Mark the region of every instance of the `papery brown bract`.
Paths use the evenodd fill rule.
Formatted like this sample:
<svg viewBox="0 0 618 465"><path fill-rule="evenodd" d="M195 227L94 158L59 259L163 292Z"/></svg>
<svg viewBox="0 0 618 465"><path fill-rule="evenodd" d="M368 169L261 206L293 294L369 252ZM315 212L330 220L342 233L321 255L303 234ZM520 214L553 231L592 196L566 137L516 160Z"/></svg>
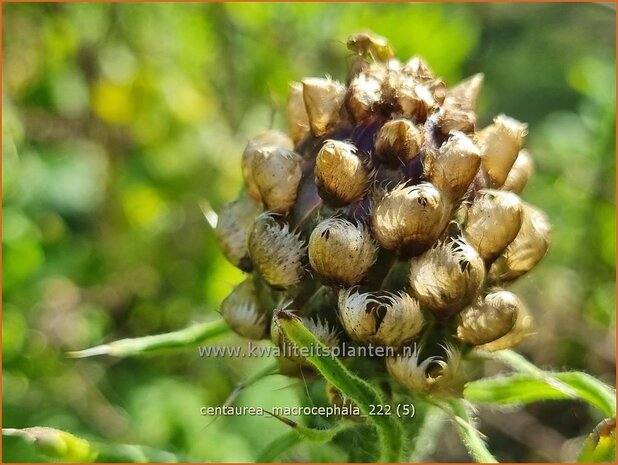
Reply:
<svg viewBox="0 0 618 465"><path fill-rule="evenodd" d="M343 219L331 218L318 224L311 234L309 241L309 260L312 267L324 281L349 286L356 284L365 277L369 269L375 262L377 258L377 247L365 225L357 225Z"/></svg>

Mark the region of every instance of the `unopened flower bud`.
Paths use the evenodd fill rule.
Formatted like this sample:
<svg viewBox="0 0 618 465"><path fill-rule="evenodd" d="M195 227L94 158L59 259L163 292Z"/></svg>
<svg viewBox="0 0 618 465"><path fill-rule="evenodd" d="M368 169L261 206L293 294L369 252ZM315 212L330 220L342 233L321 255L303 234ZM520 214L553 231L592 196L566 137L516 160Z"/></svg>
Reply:
<svg viewBox="0 0 618 465"><path fill-rule="evenodd" d="M431 183L422 183L414 186L399 185L382 197L376 204L372 212L372 230L377 240L383 247L401 254L418 254L432 245L446 227L450 211L450 207L437 189Z"/></svg>
<svg viewBox="0 0 618 465"><path fill-rule="evenodd" d="M411 78L401 80L397 90L397 102L404 116L418 122L424 122L427 115L425 107L421 99L416 92L418 84Z"/></svg>
<svg viewBox="0 0 618 465"><path fill-rule="evenodd" d="M512 328L503 336L493 341L477 346L478 349L490 352L507 349L513 347L521 342L534 332L534 323L533 319L524 305L519 301L515 318L515 322Z"/></svg>
<svg viewBox="0 0 618 465"><path fill-rule="evenodd" d="M247 186L247 191L252 198L259 202L262 200L253 176L253 162L256 151L265 146L279 147L285 149L293 149L293 144L289 137L281 132L274 130L266 130L250 139L243 153L241 162L242 174Z"/></svg>
<svg viewBox="0 0 618 465"><path fill-rule="evenodd" d="M353 288L347 290L341 290L339 296L339 317L346 332L354 341L363 344L398 347L411 341L420 333L425 321L418 302L404 291L398 294L384 293L380 294L372 293L360 293Z"/></svg>
<svg viewBox="0 0 618 465"><path fill-rule="evenodd" d="M308 116L311 130L316 137L320 137L325 135L341 124L341 120L340 111L343 104L346 91L345 87L340 83L329 79L315 78L310 78L302 81L303 89L303 98Z"/></svg>
<svg viewBox="0 0 618 465"><path fill-rule="evenodd" d="M478 98L484 79L483 73L478 73L462 81L448 90L447 97L445 103L449 100L456 101L459 107L465 110L475 111Z"/></svg>
<svg viewBox="0 0 618 465"><path fill-rule="evenodd" d="M425 121L429 112L437 106L441 104L445 97L446 93L445 84L440 80L432 80L424 83L420 83L412 78L403 77L399 82L397 93L397 102L405 116L421 122Z"/></svg>
<svg viewBox="0 0 618 465"><path fill-rule="evenodd" d="M481 150L482 165L487 172L491 181L496 188L501 187L504 183L516 159L519 152L522 148L527 130L527 125L504 115L499 115L494 119L494 123L478 132L476 140Z"/></svg>
<svg viewBox="0 0 618 465"><path fill-rule="evenodd" d="M327 140L320 150L317 156L315 168L316 184L321 197L333 205L339 206L348 204L361 199L368 190L370 179L369 169L357 154L357 149L353 144L334 140Z"/></svg>
<svg viewBox="0 0 618 465"><path fill-rule="evenodd" d="M464 133L469 133L473 131L476 123L476 116L475 112L468 110L464 110L448 102L448 97L447 101L441 109L437 119L442 133L447 134L452 131L460 131Z"/></svg>
<svg viewBox="0 0 618 465"><path fill-rule="evenodd" d="M479 299L475 304L463 310L457 317L457 338L473 345L485 344L496 340L507 334L514 326L519 310L523 305L516 295L508 291L498 290L490 293L483 299Z"/></svg>
<svg viewBox="0 0 618 465"><path fill-rule="evenodd" d="M252 167L254 180L266 209L274 212L284 214L292 207L296 199L298 187L302 176L301 167L301 157L292 151L276 147L264 146L255 151Z"/></svg>
<svg viewBox="0 0 618 465"><path fill-rule="evenodd" d="M237 200L227 203L221 210L219 214L215 233L218 242L225 257L234 265L244 271L248 272L252 270L252 264L248 249L248 238L253 226L254 221L260 210L257 204L250 197L242 197Z"/></svg>
<svg viewBox="0 0 618 465"><path fill-rule="evenodd" d="M427 63L422 57L418 56L412 56L404 65L401 70L403 74L413 79L418 82L425 82L434 79L434 75Z"/></svg>
<svg viewBox="0 0 618 465"><path fill-rule="evenodd" d="M372 114L377 106L383 100L383 82L385 78L385 73L383 68L370 67L367 71L362 72L353 79L350 84L347 100L347 107L357 123L363 120L368 116Z"/></svg>
<svg viewBox="0 0 618 465"><path fill-rule="evenodd" d="M523 203L521 227L517 235L500 256L492 265L489 272L490 281L494 283L508 282L516 279L531 270L546 254L550 244L551 236L551 226L547 217L543 212L527 204Z"/></svg>
<svg viewBox="0 0 618 465"><path fill-rule="evenodd" d="M303 87L301 83L297 82L293 82L289 84L287 104L286 108L287 114L288 129L294 144L298 144L309 132L309 120L304 102L303 93Z"/></svg>
<svg viewBox="0 0 618 465"><path fill-rule="evenodd" d="M445 135L454 130L460 131L468 133L473 131L476 123L476 103L483 80L483 74L479 73L459 83L459 84L448 90L447 94L438 116L439 126Z"/></svg>
<svg viewBox="0 0 618 465"><path fill-rule="evenodd" d="M349 286L356 284L364 278L367 272L377 259L377 247L366 227L362 224L356 225L346 220L338 218L330 218L318 224L311 234L309 241L309 260L313 269L326 281Z"/></svg>
<svg viewBox="0 0 618 465"><path fill-rule="evenodd" d="M521 193L527 184L533 173L534 165L532 158L527 150L523 149L519 153L515 162L509 173L505 182L501 189L510 191L516 193Z"/></svg>
<svg viewBox="0 0 618 465"><path fill-rule="evenodd" d="M455 312L460 310L474 300L480 291L485 277L485 269L483 261L475 249L462 239L446 239L438 243L431 249L419 256L411 259L410 278L410 285L414 295L422 305L430 309L437 316L448 316Z"/></svg>
<svg viewBox="0 0 618 465"><path fill-rule="evenodd" d="M249 278L244 281L235 287L233 291L224 299L221 305L221 314L232 330L241 336L250 339L257 340L261 339L265 336L268 329L268 325L265 312L261 309L253 280Z"/></svg>
<svg viewBox="0 0 618 465"><path fill-rule="evenodd" d="M480 153L478 148L469 137L458 131L452 131L449 138L440 148L437 154L433 153L428 155L425 160L425 177L453 201L457 200L464 195L477 173L480 163Z"/></svg>
<svg viewBox="0 0 618 465"><path fill-rule="evenodd" d="M443 105L447 94L447 89L446 84L443 80L439 79L434 79L430 81L423 84L423 87L427 89L431 95L431 99L434 103L434 106L439 105Z"/></svg>
<svg viewBox="0 0 618 465"><path fill-rule="evenodd" d="M486 189L481 191L468 211L467 220L464 231L464 235L467 241L478 250L483 259L490 261L496 258L516 237L522 224L522 202L518 196L510 192Z"/></svg>
<svg viewBox="0 0 618 465"><path fill-rule="evenodd" d="M396 119L387 122L377 133L375 141L375 154L379 160L392 166L398 166L412 159L417 156L424 142L424 131L422 127L416 126L410 121L406 119Z"/></svg>
<svg viewBox="0 0 618 465"><path fill-rule="evenodd" d="M306 252L306 246L297 234L290 232L288 224L280 225L271 215L263 214L257 217L254 227L249 239L249 251L255 267L265 281L270 285L279 289L289 288L299 282L303 273L303 263Z"/></svg>
<svg viewBox="0 0 618 465"><path fill-rule="evenodd" d="M461 352L450 346L445 347L446 354L445 359L438 356L432 356L420 361L420 349L415 345L412 353L386 358L386 366L389 373L398 383L415 393L424 395L431 394L432 396L443 397L461 396L463 381L459 368L461 363Z"/></svg>

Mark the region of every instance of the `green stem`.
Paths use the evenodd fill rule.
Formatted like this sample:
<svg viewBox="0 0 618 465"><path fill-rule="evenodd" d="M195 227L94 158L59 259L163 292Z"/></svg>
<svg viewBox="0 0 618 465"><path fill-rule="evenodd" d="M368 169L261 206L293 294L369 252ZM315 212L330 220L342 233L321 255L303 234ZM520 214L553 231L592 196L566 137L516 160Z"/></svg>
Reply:
<svg viewBox="0 0 618 465"><path fill-rule="evenodd" d="M393 259L389 267L387 272L384 277L379 287L380 290L384 290L389 282L395 270L398 263L397 258L393 256Z"/></svg>
<svg viewBox="0 0 618 465"><path fill-rule="evenodd" d="M501 361L517 371L528 374L533 376L542 377L546 375L546 372L536 366L527 360L521 355L511 350L508 349L495 352L475 351L478 355L484 358Z"/></svg>
<svg viewBox="0 0 618 465"><path fill-rule="evenodd" d="M190 347L197 343L212 339L231 331L224 320L217 320L212 322L196 324L177 331L156 335L134 338L120 340L79 351L74 351L67 354L70 358L82 358L101 355L109 355L117 357L124 357L138 355L165 349L174 349Z"/></svg>
<svg viewBox="0 0 618 465"><path fill-rule="evenodd" d="M466 409L465 401L458 399L454 399L447 402L451 409L450 413L454 415L455 424L458 431L470 454L475 461L482 463L498 463L497 459L490 453L479 431L472 425L472 421Z"/></svg>
<svg viewBox="0 0 618 465"><path fill-rule="evenodd" d="M406 433L409 440L407 455L409 462L423 462L435 449L441 438L441 430L445 427L447 417L445 412L432 403L423 401L419 398L415 397L413 401L415 408L415 414L411 421L407 423L406 429Z"/></svg>
<svg viewBox="0 0 618 465"><path fill-rule="evenodd" d="M329 290L329 288L328 287L324 285L320 285L316 291L311 295L303 305L303 307L310 310L310 307L313 303L316 300Z"/></svg>
<svg viewBox="0 0 618 465"><path fill-rule="evenodd" d="M373 416L368 414L376 407L385 403L380 394L368 383L352 373L336 358L328 355L329 349L314 336L309 330L304 327L299 319L289 312L284 311L277 313L277 323L286 336L303 351L304 349L309 354L304 358L320 372L323 377L357 405L365 415L369 415L368 420L376 427L380 443L380 462L400 462L403 450L403 429L400 422L393 416Z"/></svg>

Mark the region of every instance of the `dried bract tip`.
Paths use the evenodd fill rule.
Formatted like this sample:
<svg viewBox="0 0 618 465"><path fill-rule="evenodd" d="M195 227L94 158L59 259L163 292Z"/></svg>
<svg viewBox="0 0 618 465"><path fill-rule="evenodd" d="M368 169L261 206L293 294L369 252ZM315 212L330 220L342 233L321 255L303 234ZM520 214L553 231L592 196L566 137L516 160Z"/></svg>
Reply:
<svg viewBox="0 0 618 465"><path fill-rule="evenodd" d="M293 144L289 137L280 131L272 130L267 130L262 132L250 139L243 153L241 162L242 174L247 186L247 191L252 198L259 202L262 200L253 176L253 162L256 151L261 148L266 146L279 147L285 149L293 149Z"/></svg>
<svg viewBox="0 0 618 465"><path fill-rule="evenodd" d="M309 120L304 102L302 83L296 82L290 83L286 108L287 112L287 117L288 129L291 137L294 144L298 144L310 131L309 124Z"/></svg>
<svg viewBox="0 0 618 465"><path fill-rule="evenodd" d="M447 224L450 212L450 207L437 189L431 183L422 183L414 186L399 185L382 197L376 204L372 212L372 230L379 243L384 247L403 255L419 253L431 246L440 235Z"/></svg>
<svg viewBox="0 0 618 465"><path fill-rule="evenodd" d="M309 258L312 268L326 281L348 286L356 284L364 278L367 272L377 259L377 247L366 227L362 224L356 225L346 220L337 218L330 218L318 224L311 234L309 241Z"/></svg>
<svg viewBox="0 0 618 465"><path fill-rule="evenodd" d="M434 108L442 103L446 95L446 87L443 81L436 79L421 83L410 77L403 77L399 82L397 90L397 102L404 116L414 119L415 121L424 122L428 115Z"/></svg>
<svg viewBox="0 0 618 465"><path fill-rule="evenodd" d="M481 150L482 165L487 172L494 187L501 187L504 183L516 159L519 152L522 148L527 130L527 125L504 115L500 115L495 118L494 123L477 133L477 143Z"/></svg>
<svg viewBox="0 0 618 465"><path fill-rule="evenodd" d="M522 223L518 234L490 268L489 276L491 283L499 283L508 282L516 279L531 270L546 255L551 239L551 226L548 218L543 212L529 205L524 203L522 211Z"/></svg>
<svg viewBox="0 0 618 465"><path fill-rule="evenodd" d="M533 160L529 152L525 149L522 149L519 153L515 162L509 173L505 182L501 189L510 191L518 194L522 192L532 175L534 167Z"/></svg>
<svg viewBox="0 0 618 465"><path fill-rule="evenodd" d="M478 250L483 259L490 261L496 258L516 237L520 229L522 221L522 202L517 195L510 192L486 189L480 191L469 210L464 232L465 239Z"/></svg>
<svg viewBox="0 0 618 465"><path fill-rule="evenodd" d="M253 226L254 221L260 210L258 206L253 200L248 197L242 197L237 200L226 204L220 211L215 232L218 242L225 257L234 265L244 271L248 272L252 270L252 263L249 255L248 246L248 238Z"/></svg>
<svg viewBox="0 0 618 465"><path fill-rule="evenodd" d="M491 352L511 348L518 344L533 333L534 329L534 323L533 319L526 308L521 301L515 297L518 301L517 310L513 327L503 336L493 341L477 346L477 349Z"/></svg>
<svg viewBox="0 0 618 465"><path fill-rule="evenodd" d="M523 306L522 302L513 293L502 290L490 292L484 299L480 299L477 303L465 309L458 315L457 336L460 340L476 345L485 344L496 340L507 334L514 327L518 313Z"/></svg>
<svg viewBox="0 0 618 465"><path fill-rule="evenodd" d="M339 317L346 332L354 341L363 344L374 344L384 346L399 347L413 340L420 333L425 321L418 302L404 291L398 294L382 293L359 293L355 288L340 291L339 298Z"/></svg>
<svg viewBox="0 0 618 465"><path fill-rule="evenodd" d="M411 259L410 278L410 285L414 295L422 305L428 308L437 316L449 316L453 313L460 310L475 299L482 287L485 276L485 269L483 261L475 249L462 239L448 239L442 241L420 256Z"/></svg>
<svg viewBox="0 0 618 465"><path fill-rule="evenodd" d="M480 153L478 148L469 137L458 131L452 131L449 138L440 148L438 153L429 153L425 160L425 176L452 201L458 200L464 195L477 173L480 165Z"/></svg>
<svg viewBox="0 0 618 465"><path fill-rule="evenodd" d="M354 118L354 120L358 122L363 120L372 114L377 106L383 100L383 83L386 76L383 68L370 67L367 71L362 72L353 79L350 84L347 100L347 107Z"/></svg>
<svg viewBox="0 0 618 465"><path fill-rule="evenodd" d="M316 137L320 137L325 135L341 124L341 120L340 111L343 104L346 91L344 86L340 83L329 79L317 78L310 78L302 81L303 91L303 98L309 121L311 130Z"/></svg>
<svg viewBox="0 0 618 465"><path fill-rule="evenodd" d="M339 206L348 204L361 199L368 190L370 179L370 171L357 154L357 149L353 144L334 140L326 140L317 156L315 168L316 184L321 197L333 205Z"/></svg>
<svg viewBox="0 0 618 465"><path fill-rule="evenodd" d="M252 164L253 178L265 206L270 211L283 214L287 213L294 204L302 174L301 169L301 157L292 151L276 147L264 146L256 150Z"/></svg>
<svg viewBox="0 0 618 465"><path fill-rule="evenodd" d="M268 327L265 312L260 309L259 303L253 281L249 278L238 285L234 289L223 301L221 305L221 312L222 316L234 332L246 338L256 340L262 339L266 334Z"/></svg>
<svg viewBox="0 0 618 465"><path fill-rule="evenodd" d="M297 234L290 233L288 224L280 225L271 215L263 214L256 219L254 227L249 239L249 251L255 267L265 281L270 285L279 289L289 288L299 282L303 273L303 264L306 253L306 246Z"/></svg>
<svg viewBox="0 0 618 465"><path fill-rule="evenodd" d="M387 122L377 133L375 141L375 154L379 160L391 166L397 166L412 159L417 156L424 142L424 131L422 127L416 126L410 121L406 119L396 119Z"/></svg>
<svg viewBox="0 0 618 465"><path fill-rule="evenodd" d="M421 85L428 90L431 95L431 98L435 105L443 105L447 94L447 88L446 84L443 80L439 79L434 79Z"/></svg>
<svg viewBox="0 0 618 465"><path fill-rule="evenodd" d="M483 74L480 73L470 77L448 90L446 97L438 118L441 129L444 134L448 134L451 131L456 130L468 133L474 130L476 122L476 104L483 80Z"/></svg>
<svg viewBox="0 0 618 465"><path fill-rule="evenodd" d="M469 133L473 132L476 122L476 116L475 112L468 110L463 110L447 100L441 108L437 119L442 133L447 134L453 131L460 131L465 133Z"/></svg>
<svg viewBox="0 0 618 465"><path fill-rule="evenodd" d="M478 73L462 81L450 89L448 91L445 103L450 102L457 105L460 109L475 112L478 97L483 83L484 77L483 73Z"/></svg>
<svg viewBox="0 0 618 465"><path fill-rule="evenodd" d="M434 79L434 75L427 63L422 57L418 56L414 56L407 61L404 65L401 70L403 74L411 78L420 83L429 81Z"/></svg>
<svg viewBox="0 0 618 465"><path fill-rule="evenodd" d="M403 386L415 393L440 397L446 397L461 396L463 380L459 370L461 362L461 353L451 346L445 346L446 360L438 356L432 356L420 361L420 349L415 345L412 353L386 358L386 364L387 370L394 379Z"/></svg>

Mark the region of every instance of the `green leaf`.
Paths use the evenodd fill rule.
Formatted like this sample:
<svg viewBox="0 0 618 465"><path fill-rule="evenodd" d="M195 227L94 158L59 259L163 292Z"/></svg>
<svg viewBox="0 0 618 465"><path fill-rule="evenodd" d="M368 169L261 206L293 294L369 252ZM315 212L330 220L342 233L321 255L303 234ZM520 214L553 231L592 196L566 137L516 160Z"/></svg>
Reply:
<svg viewBox="0 0 618 465"><path fill-rule="evenodd" d="M580 372L565 372L563 373L555 373L555 377L576 391L579 397L589 403L595 406L608 416L615 417L616 413L616 393L614 389L599 380L588 374Z"/></svg>
<svg viewBox="0 0 618 465"><path fill-rule="evenodd" d="M580 463L615 463L616 459L616 420L615 419L607 419L601 422L593 431L584 442L583 446L577 461Z"/></svg>
<svg viewBox="0 0 618 465"><path fill-rule="evenodd" d="M369 384L349 371L337 358L328 356L328 348L315 337L302 323L297 317L286 311L280 311L276 316L276 323L289 340L310 354L305 359L314 366L321 374L329 382L357 405L365 415L369 414L373 406L386 404L380 394ZM377 428L380 446L379 462L400 462L403 449L403 429L401 424L394 416L368 416L368 420Z"/></svg>
<svg viewBox="0 0 618 465"><path fill-rule="evenodd" d="M465 384L464 397L470 401L502 405L523 404L544 400L581 399L596 407L609 417L615 417L616 410L615 390L590 375L580 372L562 372L556 373L544 371L527 361L521 356L511 351L502 351L491 355L482 353L484 357L495 359L505 362L522 373L479 380Z"/></svg>
<svg viewBox="0 0 618 465"><path fill-rule="evenodd" d="M118 340L107 344L97 346L83 350L70 352L67 355L72 358L82 358L103 355L109 355L117 357L123 357L140 355L159 350L191 347L197 343L212 339L230 331L229 327L224 320L216 320L216 321L192 325L186 328L177 331L156 335Z"/></svg>
<svg viewBox="0 0 618 465"><path fill-rule="evenodd" d="M483 379L467 383L464 389L464 398L472 402L477 402L501 405L524 404L545 400L567 399L573 397L549 385L544 381L525 374L515 374L513 375L501 376Z"/></svg>
<svg viewBox="0 0 618 465"><path fill-rule="evenodd" d="M454 416L456 429L467 448L470 455L476 462L485 463L498 463L497 459L490 453L480 432L474 426L466 408L465 401L457 399L448 401L447 404L450 408Z"/></svg>

